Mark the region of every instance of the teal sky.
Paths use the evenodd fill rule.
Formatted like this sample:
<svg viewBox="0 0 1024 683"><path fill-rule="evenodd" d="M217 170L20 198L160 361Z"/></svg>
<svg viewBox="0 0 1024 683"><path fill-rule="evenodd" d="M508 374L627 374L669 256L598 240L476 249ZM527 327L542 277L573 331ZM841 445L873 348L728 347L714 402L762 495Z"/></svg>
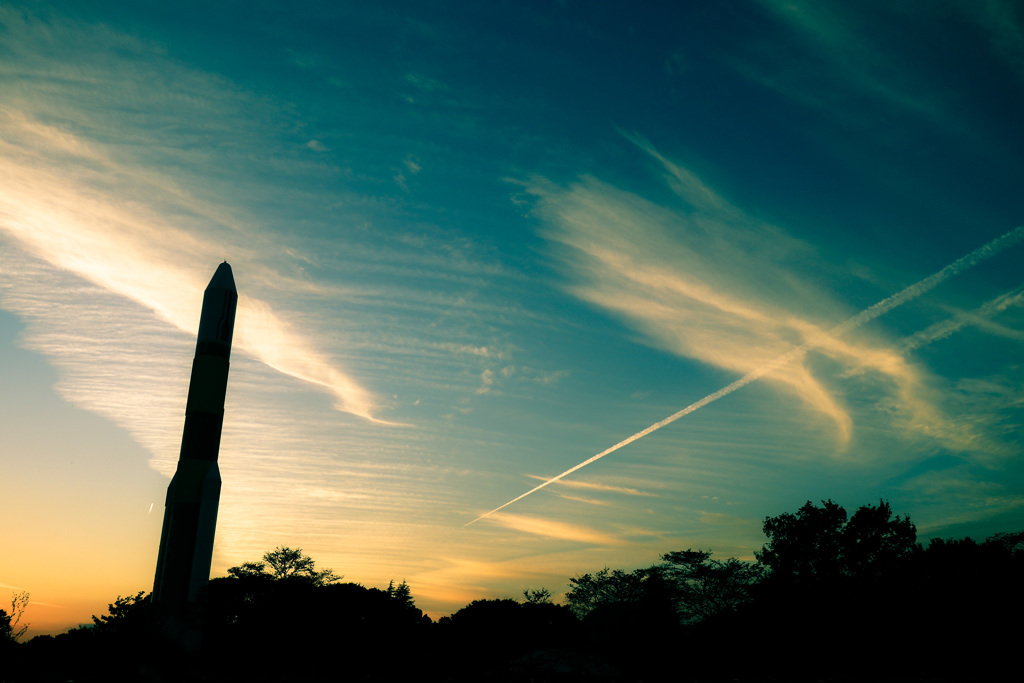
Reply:
<svg viewBox="0 0 1024 683"><path fill-rule="evenodd" d="M279 545L297 546L350 580L372 587L407 579L418 605L438 617L479 598L510 597L544 585L559 595L576 572L650 565L662 553L694 546L748 559L761 544L762 519L828 497L851 509L883 499L916 521L921 537L984 535L1023 528L1024 244L1008 238L991 255L853 330L834 327L1024 224L1024 10L1013 2L566 2L349 2L321 3L9 2L0 7L0 355L4 544L0 588L31 591L34 631L55 631L85 621L117 596L151 588L166 486L175 467L202 291L220 261L231 262L240 299L220 461L224 481L212 575ZM810 348L759 379L466 528L470 521L804 344Z"/></svg>

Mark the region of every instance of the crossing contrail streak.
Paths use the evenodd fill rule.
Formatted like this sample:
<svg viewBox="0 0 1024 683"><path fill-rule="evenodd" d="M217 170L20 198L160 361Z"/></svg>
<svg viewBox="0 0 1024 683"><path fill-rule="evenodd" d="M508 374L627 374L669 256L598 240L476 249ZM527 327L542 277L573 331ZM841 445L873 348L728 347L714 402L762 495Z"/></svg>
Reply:
<svg viewBox="0 0 1024 683"><path fill-rule="evenodd" d="M960 313L948 320L936 323L906 338L899 346L897 350L901 353L905 353L950 336L961 329L969 325L977 325L1012 306L1017 306L1024 303L1024 286L1020 286L1014 290L1000 295L984 304L971 312Z"/></svg>
<svg viewBox="0 0 1024 683"><path fill-rule="evenodd" d="M846 333L925 293L950 278L1024 239L1024 225L1021 225L964 256L931 275L882 300L828 331L830 336ZM508 506L643 437L739 389L798 357L815 345L808 341L731 383L591 457L464 525L464 528L499 511Z"/></svg>

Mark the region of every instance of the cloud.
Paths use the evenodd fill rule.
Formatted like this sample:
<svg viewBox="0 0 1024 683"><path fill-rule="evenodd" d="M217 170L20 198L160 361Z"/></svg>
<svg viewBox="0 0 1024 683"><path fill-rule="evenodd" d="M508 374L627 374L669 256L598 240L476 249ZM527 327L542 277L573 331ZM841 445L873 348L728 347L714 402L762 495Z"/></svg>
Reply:
<svg viewBox="0 0 1024 683"><path fill-rule="evenodd" d="M490 516L490 520L501 526L518 531L544 537L591 545L608 546L621 545L622 541L612 535L597 531L583 526L553 521L546 518L506 513L497 513Z"/></svg>
<svg viewBox="0 0 1024 683"><path fill-rule="evenodd" d="M588 480L572 479L562 479L557 482L558 486L562 486L570 488L581 489L645 497L657 497L657 494L630 487L601 483ZM543 481L548 478L534 475L530 475L530 478Z"/></svg>
<svg viewBox="0 0 1024 683"><path fill-rule="evenodd" d="M700 511L698 519L703 524L713 527L722 527L733 528L741 531L760 528L763 520L743 517L718 512Z"/></svg>
<svg viewBox="0 0 1024 683"><path fill-rule="evenodd" d="M744 374L771 361L791 348L799 333L789 316L743 295L744 282L731 281L732 294L718 283L708 264L730 264L732 273L753 265L743 253L727 245L728 234L715 244L706 239L707 252L692 239L676 241L670 237L670 227L698 232L697 239L707 238L706 226L694 222L687 225L660 207L591 178L585 178L562 191L552 194L534 188L541 200L536 211L546 222L545 237L568 248L560 253L572 278L571 293L632 323L659 347ZM777 377L788 383L803 399L831 417L845 435L849 428L849 417L804 369L794 368Z"/></svg>
<svg viewBox="0 0 1024 683"><path fill-rule="evenodd" d="M552 386L557 384L563 379L569 375L568 371L562 370L550 372L546 372L523 366L520 370L525 376L529 377L530 381L539 384L547 386Z"/></svg>
<svg viewBox="0 0 1024 683"><path fill-rule="evenodd" d="M476 391L477 394L485 394L490 392L494 383L494 373L491 369L486 369L480 374L481 386Z"/></svg>
<svg viewBox="0 0 1024 683"><path fill-rule="evenodd" d="M410 155L403 159L403 163L408 171L413 174L417 174L421 171L421 167L417 159L412 155Z"/></svg>
<svg viewBox="0 0 1024 683"><path fill-rule="evenodd" d="M461 344L449 342L439 343L434 345L436 348L458 354L465 354L482 357L491 357L496 355L495 350L484 346L477 346L466 344Z"/></svg>
<svg viewBox="0 0 1024 683"><path fill-rule="evenodd" d="M814 249L730 203L694 173L666 158L644 139L634 135L628 137L655 160L665 172L665 180L681 202L678 206L663 206L588 176L561 188L536 179L529 188L538 199L534 211L542 221L542 234L551 242L567 276L569 292L625 321L654 346L743 376L775 364L764 379L800 398L805 406L833 421L840 446L850 440L854 422L833 376L815 369L823 356L859 373L859 379L885 394L898 397L898 406L907 414L906 423L921 431L940 434L945 417L926 388L925 375L896 349L847 334L834 324L850 314L813 275L818 257ZM793 349L806 345L810 352L793 356Z"/></svg>
<svg viewBox="0 0 1024 683"><path fill-rule="evenodd" d="M250 249L225 230L220 239L202 236L182 228L164 216L183 213L189 205L188 198L162 191L155 182L139 181L134 168L120 163L94 143L84 142L72 133L39 122L20 111L0 110L0 126L5 141L0 142L0 230L37 257L148 308L183 332L194 333L205 285L221 255L236 253L243 264L252 257ZM336 408L376 422L377 405L370 392L328 360L308 334L300 335L265 302L245 293L243 275L235 342L239 351L250 353L277 370L316 385L334 396ZM117 178L133 191L113 194L104 189L110 178ZM137 198L126 202L124 194Z"/></svg>
<svg viewBox="0 0 1024 683"><path fill-rule="evenodd" d="M993 335L1020 341L1024 341L1024 333L999 325L990 319L1009 308L1024 306L1024 285L995 297L973 311L963 311L955 313L951 318L935 323L903 340L898 347L901 353L906 353L950 336L968 326L975 326Z"/></svg>
<svg viewBox="0 0 1024 683"><path fill-rule="evenodd" d="M1024 507L1024 496L1004 485L991 480L969 466L958 466L945 470L927 472L909 480L903 486L906 494L923 506L933 508L932 514L926 516L918 526L919 536L927 535L933 530L976 521L1007 513L1014 513ZM936 501L942 501L943 505L937 506Z"/></svg>
<svg viewBox="0 0 1024 683"><path fill-rule="evenodd" d="M479 547L466 547L465 555L441 557L434 561L437 566L410 576L409 581L418 605L433 601L461 606L485 596L519 598L519 593L509 593L507 587L509 583L530 582L543 583L547 581L564 581L564 559L560 562L543 555L510 558L502 560L490 560L480 559ZM441 616L444 612L433 615Z"/></svg>
<svg viewBox="0 0 1024 683"><path fill-rule="evenodd" d="M603 506L609 506L613 504L610 501L587 498L565 494L560 494L559 497L565 500L582 503L590 505Z"/></svg>
<svg viewBox="0 0 1024 683"><path fill-rule="evenodd" d="M924 79L912 73L866 30L861 26L876 21L894 20L894 16L876 17L858 16L858 8L840 3L793 1L783 3L766 0L761 4L772 14L791 28L806 41L806 47L818 58L794 60L774 54L764 54L757 62L735 63L742 73L802 103L821 108L843 110L836 105L852 90L878 99L894 107L930 118L936 117L942 110L937 101L921 84ZM828 65L827 70L817 73L822 62ZM770 63L775 67L767 70L764 63Z"/></svg>
<svg viewBox="0 0 1024 683"><path fill-rule="evenodd" d="M938 380L912 382L902 386L897 394L881 398L876 404L876 409L888 412L898 432L926 436L947 447L986 456L1013 456L1019 451L1013 441L1014 427L1004 419L1006 411L1024 404L1015 379L1016 367L1010 367L1003 376L988 378L964 378L947 387L936 387ZM1010 309L1024 305L1024 288L1019 287L999 295L970 311L957 311L950 318L935 323L901 340L894 345L894 351L904 356L927 345L941 341L968 327L973 327L985 334L1014 341L1024 341L1024 333L997 323L992 318ZM861 366L847 370L846 376L862 374L866 369Z"/></svg>
<svg viewBox="0 0 1024 683"><path fill-rule="evenodd" d="M304 70L310 70L317 69L321 63L320 57L310 52L301 52L291 49L284 50L288 56L288 61L295 66Z"/></svg>
<svg viewBox="0 0 1024 683"><path fill-rule="evenodd" d="M1020 79L1024 81L1024 15L1019 4L997 0L958 0L952 4L960 11L986 30L990 32L993 50L1010 64Z"/></svg>
<svg viewBox="0 0 1024 683"><path fill-rule="evenodd" d="M408 73L404 78L405 81L420 90L427 92L434 92L447 90L447 87L442 83L434 79L415 73Z"/></svg>

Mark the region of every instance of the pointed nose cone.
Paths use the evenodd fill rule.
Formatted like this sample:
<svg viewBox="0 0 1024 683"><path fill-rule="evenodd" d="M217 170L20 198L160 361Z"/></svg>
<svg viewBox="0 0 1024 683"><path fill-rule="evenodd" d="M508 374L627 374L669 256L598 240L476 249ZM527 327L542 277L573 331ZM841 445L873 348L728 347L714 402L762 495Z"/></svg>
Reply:
<svg viewBox="0 0 1024 683"><path fill-rule="evenodd" d="M211 353L227 358L231 347L236 306L238 297L231 268L227 262L223 262L217 269L204 293L203 304L198 334L197 353Z"/></svg>
<svg viewBox="0 0 1024 683"><path fill-rule="evenodd" d="M225 261L219 265L209 284L207 289L220 289L235 292L237 291L233 278L232 270L229 264Z"/></svg>

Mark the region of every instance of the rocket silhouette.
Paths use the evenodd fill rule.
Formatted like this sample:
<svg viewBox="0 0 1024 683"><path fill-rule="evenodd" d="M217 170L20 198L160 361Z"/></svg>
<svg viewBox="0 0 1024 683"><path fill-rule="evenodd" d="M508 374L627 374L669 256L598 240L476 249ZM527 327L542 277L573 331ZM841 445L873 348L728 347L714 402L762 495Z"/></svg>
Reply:
<svg viewBox="0 0 1024 683"><path fill-rule="evenodd" d="M230 265L226 262L219 265L204 293L196 350L191 373L180 454L176 472L168 488L153 593L153 603L168 612L180 612L197 600L199 592L209 580L221 485L221 479L217 463L223 420L229 361L237 301L237 293Z"/></svg>

